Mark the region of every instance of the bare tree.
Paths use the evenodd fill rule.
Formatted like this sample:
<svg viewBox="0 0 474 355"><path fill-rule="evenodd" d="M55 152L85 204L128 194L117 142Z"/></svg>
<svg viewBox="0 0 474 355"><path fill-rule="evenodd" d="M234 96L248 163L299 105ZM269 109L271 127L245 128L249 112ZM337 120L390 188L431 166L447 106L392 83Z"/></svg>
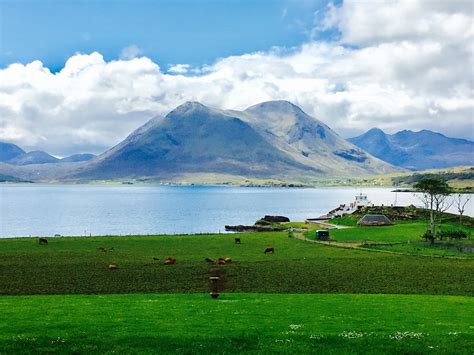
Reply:
<svg viewBox="0 0 474 355"><path fill-rule="evenodd" d="M459 222L462 227L462 218L465 211L465 208L468 203L471 199L472 195L468 194L463 194L459 193L455 195L455 202L457 209L459 213Z"/></svg>
<svg viewBox="0 0 474 355"><path fill-rule="evenodd" d="M438 233L440 237L441 240L442 238L441 229L442 225L443 213L447 211L454 203L454 201L450 196L449 191L446 192L441 194L439 194L434 196L435 204L435 210L438 221Z"/></svg>

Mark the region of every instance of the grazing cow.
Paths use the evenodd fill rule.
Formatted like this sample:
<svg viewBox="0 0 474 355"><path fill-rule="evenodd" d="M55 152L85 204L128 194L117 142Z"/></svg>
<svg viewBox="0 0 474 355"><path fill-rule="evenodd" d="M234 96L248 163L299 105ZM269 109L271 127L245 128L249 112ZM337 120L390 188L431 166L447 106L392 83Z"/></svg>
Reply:
<svg viewBox="0 0 474 355"><path fill-rule="evenodd" d="M106 252L106 249L103 247L99 247L98 246L97 251L102 252Z"/></svg>
<svg viewBox="0 0 474 355"><path fill-rule="evenodd" d="M114 270L118 269L118 265L114 264L109 264L108 267L109 270Z"/></svg>
<svg viewBox="0 0 474 355"><path fill-rule="evenodd" d="M239 238L234 238L235 242L235 244L241 244L241 239Z"/></svg>
<svg viewBox="0 0 474 355"><path fill-rule="evenodd" d="M166 261L165 260L165 265L172 265L176 264L176 259L172 258L173 257L168 257Z"/></svg>
<svg viewBox="0 0 474 355"><path fill-rule="evenodd" d="M270 253L274 254L274 248L272 247L268 247L264 250L264 254Z"/></svg>
<svg viewBox="0 0 474 355"><path fill-rule="evenodd" d="M210 258L206 257L204 260L209 263L213 263L216 261Z"/></svg>
<svg viewBox="0 0 474 355"><path fill-rule="evenodd" d="M42 245L48 245L48 240L45 238L41 238L40 236L39 240L39 244Z"/></svg>

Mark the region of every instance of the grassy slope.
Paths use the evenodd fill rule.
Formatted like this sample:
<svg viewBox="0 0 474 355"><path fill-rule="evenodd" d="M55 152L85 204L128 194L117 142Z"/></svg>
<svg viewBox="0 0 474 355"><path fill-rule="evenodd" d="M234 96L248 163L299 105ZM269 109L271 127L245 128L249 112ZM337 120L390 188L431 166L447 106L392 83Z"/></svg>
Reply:
<svg viewBox="0 0 474 355"><path fill-rule="evenodd" d="M213 300L207 295L188 295L31 296L0 297L0 312L9 322L0 322L0 353L35 353L40 352L73 353L211 353L238 352L273 353L277 352L296 353L358 353L369 354L392 353L446 353L471 354L474 337L474 299L470 297L393 295L279 295L255 294L224 294L217 300Z"/></svg>
<svg viewBox="0 0 474 355"><path fill-rule="evenodd" d="M427 227L424 221L405 222L399 221L394 226L370 227L361 227L357 226L353 228L336 230L331 231L331 236L340 241L357 241L361 240L395 242L414 241L418 241L425 231ZM448 230L453 229L459 229L457 224L451 223L444 223L442 228ZM467 232L472 231L472 228L463 228ZM350 224L349 222L345 224Z"/></svg>
<svg viewBox="0 0 474 355"><path fill-rule="evenodd" d="M457 247L472 246L474 245L472 238L474 228L465 226L460 226L456 218L446 219L443 223L443 230L463 230L472 237L468 239L458 240L449 240L437 241L435 247L420 238L427 228L426 221L422 220L410 221L397 221L395 225L391 226L375 227L363 227L357 226L357 221L360 216L347 216L334 219L330 222L341 225L354 227L349 229L344 229L331 231L331 238L341 242L362 241L372 242L403 243L398 245L390 245L370 246L369 249L385 250L415 255L453 256L474 259L474 253L462 253L458 251ZM305 232L306 237L314 238L314 232Z"/></svg>
<svg viewBox="0 0 474 355"><path fill-rule="evenodd" d="M0 239L0 294L34 294L135 293L203 292L208 290L207 280L210 273L217 269L226 270L225 285L227 291L239 292L295 293L388 293L474 295L474 283L468 281L474 279L474 260L452 260L436 258L424 258L402 255L390 255L360 250L350 250L309 243L288 238L286 233L260 233L256 234L240 234L242 245L235 245L233 241L234 235L207 235L185 236L67 238L50 239L50 246L40 246L34 238ZM235 263L223 266L209 265L203 261L204 257L231 257ZM162 260L171 255L178 260L177 265L167 266L153 260L154 255ZM115 252L98 253L96 247L115 247ZM275 255L263 255L263 249L269 246L275 247ZM118 263L120 270L110 271L105 267L109 263Z"/></svg>

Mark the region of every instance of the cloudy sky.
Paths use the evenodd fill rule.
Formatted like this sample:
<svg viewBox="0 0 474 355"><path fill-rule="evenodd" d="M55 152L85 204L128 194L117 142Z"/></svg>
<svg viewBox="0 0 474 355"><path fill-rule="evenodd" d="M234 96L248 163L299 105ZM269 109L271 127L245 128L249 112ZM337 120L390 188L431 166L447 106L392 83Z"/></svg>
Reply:
<svg viewBox="0 0 474 355"><path fill-rule="evenodd" d="M0 140L15 143L28 150L41 149L58 156L84 152L99 153L117 143L153 116L162 115L185 101L196 100L210 106L229 109L242 109L262 101L280 99L292 101L345 137L357 135L375 126L391 133L404 129L418 130L429 129L451 136L474 139L474 6L471 1L436 0L305 1L125 1L22 1L0 0Z"/></svg>

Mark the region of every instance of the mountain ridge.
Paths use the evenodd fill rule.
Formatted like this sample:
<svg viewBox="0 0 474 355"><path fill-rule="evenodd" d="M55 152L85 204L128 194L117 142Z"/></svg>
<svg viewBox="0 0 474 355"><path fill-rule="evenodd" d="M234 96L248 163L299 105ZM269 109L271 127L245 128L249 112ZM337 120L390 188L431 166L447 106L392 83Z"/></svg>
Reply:
<svg viewBox="0 0 474 355"><path fill-rule="evenodd" d="M365 175L374 173L389 172L397 169L367 154L338 135L323 123L308 115L296 105L286 101L273 101L261 103L250 107L243 111L214 109L197 102L190 101L178 106L163 117L156 117L137 129L124 140L69 176L69 178L92 179L159 177L192 173L218 173L261 178L304 175L346 175L352 173Z"/></svg>
<svg viewBox="0 0 474 355"><path fill-rule="evenodd" d="M456 166L474 165L474 142L464 139L448 137L440 133L424 129L416 132L409 130L403 130L392 134L388 134L378 128L374 128L361 135L347 139L349 141L373 155L396 166L415 171L420 170L451 167Z"/></svg>

